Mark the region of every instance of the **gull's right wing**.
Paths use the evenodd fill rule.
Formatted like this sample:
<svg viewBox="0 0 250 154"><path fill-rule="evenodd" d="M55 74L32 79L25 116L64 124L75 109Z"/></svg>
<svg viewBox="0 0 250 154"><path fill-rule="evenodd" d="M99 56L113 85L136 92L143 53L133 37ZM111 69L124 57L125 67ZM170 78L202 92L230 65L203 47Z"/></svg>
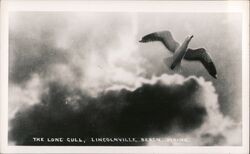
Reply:
<svg viewBox="0 0 250 154"><path fill-rule="evenodd" d="M188 49L184 57L185 60L194 61L200 61L204 66L210 75L214 77L215 78L217 78L217 73L216 68L213 61L212 60L212 59L208 52L203 48L200 48L196 49Z"/></svg>
<svg viewBox="0 0 250 154"><path fill-rule="evenodd" d="M157 41L161 41L169 51L174 52L175 52L175 50L179 47L179 43L175 41L172 35L169 31L159 31L161 32L157 32L151 33L143 37L142 38L139 42L146 42Z"/></svg>

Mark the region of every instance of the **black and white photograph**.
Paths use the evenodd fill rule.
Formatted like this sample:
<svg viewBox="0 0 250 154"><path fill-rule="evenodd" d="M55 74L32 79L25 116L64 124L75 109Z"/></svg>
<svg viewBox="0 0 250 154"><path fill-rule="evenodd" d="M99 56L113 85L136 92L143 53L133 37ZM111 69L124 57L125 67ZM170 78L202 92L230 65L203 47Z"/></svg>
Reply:
<svg viewBox="0 0 250 154"><path fill-rule="evenodd" d="M234 11L230 12L216 11L199 12L195 11L179 12L153 11L110 11L29 11L17 10L8 12L8 79L7 142L7 146L42 147L46 146L109 147L153 147L180 147L184 146L213 147L222 147L227 146L242 147L244 135L243 130L243 103L246 97L243 93L243 49L244 35L243 31L244 23L243 13Z"/></svg>

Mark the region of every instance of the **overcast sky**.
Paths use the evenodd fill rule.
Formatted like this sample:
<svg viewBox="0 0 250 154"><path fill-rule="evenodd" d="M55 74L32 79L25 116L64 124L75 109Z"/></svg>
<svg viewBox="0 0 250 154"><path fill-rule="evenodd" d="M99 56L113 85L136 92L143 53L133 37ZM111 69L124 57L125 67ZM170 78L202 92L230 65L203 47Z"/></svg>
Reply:
<svg viewBox="0 0 250 154"><path fill-rule="evenodd" d="M53 98L50 89L55 87L63 89L62 97L73 102L85 102L85 94L95 104L103 98L97 94L110 89L117 89L117 87L124 87L134 90L141 87L137 85L139 79L150 80L156 75L161 81L164 75L169 76L169 81L164 80L163 85L175 85L175 80L170 77L177 73L176 80L184 82L182 86L186 87L184 83L196 84L208 90L201 93L202 98L195 97L191 104L195 107L200 99L211 99L211 101L205 100L200 110L204 110L208 113L198 112L203 116L210 116L209 111L214 111L217 117L221 117L221 121L226 121L223 116L228 117L233 121L241 122L241 15L236 13L137 13L83 13L79 12L73 13L23 13L17 12L10 15L10 54L9 65L10 81L9 85L10 89L9 119L13 119L13 134L19 129L18 120L28 120L22 118L33 114L34 110L42 109L38 105L49 102L46 97ZM143 35L160 30L170 30L176 41L182 43L187 35L195 35L188 47L193 48L205 48L213 58L218 74L218 79L213 79L199 62L182 62L182 72L170 71L163 62L164 58L172 55L160 42L142 44L138 42ZM215 133L213 140L209 139L204 145L221 144L241 144L232 142L224 136L220 137ZM197 120L198 125L194 124L189 127L203 129L204 119ZM13 139L22 144L22 137L13 135ZM214 108L219 107L219 109L208 109L207 104L214 102ZM195 90L190 89L191 93L182 93L189 98ZM184 122L180 127L184 126L181 133L186 133L186 126ZM24 109L24 115L14 115ZM177 113L183 109L172 107ZM170 95L166 99L176 100ZM190 80L189 76L193 76L195 82ZM122 100L127 98L122 97L114 100ZM128 109L123 109L125 116ZM142 81L141 89L145 88ZM124 103L130 104L135 100ZM241 134L237 131L236 136ZM130 131L136 133L135 129ZM128 95L138 95L129 93ZM142 108L140 102L138 106ZM83 109L80 104L79 109ZM114 135L119 134L121 130ZM79 116L78 114L72 116Z"/></svg>

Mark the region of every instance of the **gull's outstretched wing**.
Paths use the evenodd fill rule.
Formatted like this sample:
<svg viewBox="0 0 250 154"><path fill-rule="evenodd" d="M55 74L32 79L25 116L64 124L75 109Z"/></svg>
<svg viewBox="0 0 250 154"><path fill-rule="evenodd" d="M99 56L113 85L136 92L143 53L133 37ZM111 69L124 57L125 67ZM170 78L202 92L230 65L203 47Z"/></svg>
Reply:
<svg viewBox="0 0 250 154"><path fill-rule="evenodd" d="M169 51L174 52L175 52L175 50L179 47L179 43L175 41L172 35L169 31L159 31L161 32L157 32L151 33L143 37L142 38L139 42L144 42L157 41L161 41Z"/></svg>
<svg viewBox="0 0 250 154"><path fill-rule="evenodd" d="M217 72L214 64L210 56L207 51L203 48L198 48L200 49L188 49L184 57L184 59L192 61L200 61L202 63L209 73L209 74L215 78L217 78Z"/></svg>

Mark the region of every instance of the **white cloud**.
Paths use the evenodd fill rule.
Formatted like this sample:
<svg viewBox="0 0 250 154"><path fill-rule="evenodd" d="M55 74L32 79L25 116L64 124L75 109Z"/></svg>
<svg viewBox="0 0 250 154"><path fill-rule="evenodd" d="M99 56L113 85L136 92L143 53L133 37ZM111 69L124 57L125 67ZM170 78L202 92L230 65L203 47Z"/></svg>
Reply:
<svg viewBox="0 0 250 154"><path fill-rule="evenodd" d="M27 107L35 104L40 102L40 97L41 93L45 91L45 90L42 84L41 80L37 74L34 74L30 80L24 85L22 86L18 86L14 84L9 84L9 106L8 104L9 119L13 118L16 112L23 109Z"/></svg>

